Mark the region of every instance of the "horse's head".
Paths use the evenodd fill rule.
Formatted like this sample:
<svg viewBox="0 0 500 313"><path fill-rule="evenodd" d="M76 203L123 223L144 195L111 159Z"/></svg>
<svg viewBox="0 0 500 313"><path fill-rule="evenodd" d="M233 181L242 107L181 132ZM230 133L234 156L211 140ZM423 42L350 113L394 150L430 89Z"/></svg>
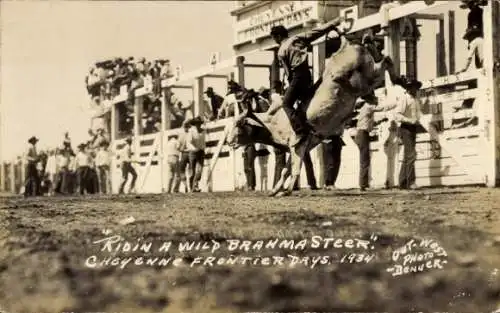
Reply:
<svg viewBox="0 0 500 313"><path fill-rule="evenodd" d="M230 131L227 136L226 141L229 146L234 149L252 142L252 137L251 139L252 131L252 126L249 122L249 112L248 107L237 117L233 123L232 127Z"/></svg>

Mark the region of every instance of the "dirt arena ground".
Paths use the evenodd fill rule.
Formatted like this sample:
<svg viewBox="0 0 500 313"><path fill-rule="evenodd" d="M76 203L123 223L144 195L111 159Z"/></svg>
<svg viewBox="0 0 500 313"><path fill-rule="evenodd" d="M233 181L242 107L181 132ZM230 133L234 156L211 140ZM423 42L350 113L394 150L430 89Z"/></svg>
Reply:
<svg viewBox="0 0 500 313"><path fill-rule="evenodd" d="M71 197L24 199L17 197L0 197L0 312L18 313L113 312L312 312L494 312L500 305L500 189L471 188L424 189L417 192L387 191L370 191L362 195L356 191L303 191L287 198L270 198L258 193L224 193L181 195L134 195L106 197ZM191 241L206 242L198 251L178 251ZM235 248L236 239L253 241L253 245ZM117 235L130 243L113 241ZM143 250L132 251L138 242ZM403 265L408 267L402 274L398 272ZM258 240L262 240L264 246L259 249Z"/></svg>

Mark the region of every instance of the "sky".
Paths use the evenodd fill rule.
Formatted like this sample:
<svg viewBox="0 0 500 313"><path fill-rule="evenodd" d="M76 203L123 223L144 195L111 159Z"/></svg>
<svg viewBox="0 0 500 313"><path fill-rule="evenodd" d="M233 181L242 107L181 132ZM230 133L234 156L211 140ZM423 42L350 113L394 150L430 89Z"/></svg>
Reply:
<svg viewBox="0 0 500 313"><path fill-rule="evenodd" d="M69 131L73 141L77 143L86 139L90 121L89 98L86 91L84 80L89 68L95 61L120 56L146 57L147 59L168 58L174 66L181 64L185 73L207 65L210 53L219 51L222 61L232 56L232 19L229 13L235 4L229 1L192 2L180 1L143 2L139 1L104 2L84 1L52 1L1 1L0 96L1 131L0 142L0 158L8 160L23 152L26 147L28 138L35 134L40 140L39 147L54 147L62 142L64 132Z"/></svg>
<svg viewBox="0 0 500 313"><path fill-rule="evenodd" d="M168 58L174 66L181 64L185 73L207 65L211 52L219 52L222 61L232 57L232 18L229 13L234 6L233 1L53 1L0 1L0 29L1 33L0 58L0 159L9 160L23 152L27 145L27 139L33 135L41 139L38 146L42 148L52 148L61 144L64 132L68 131L74 143L79 143L87 139L87 131L91 125L89 99L86 90L84 80L90 67L97 61L120 56L146 57L147 59ZM418 75L421 80L434 78L436 73L435 55L428 51L434 51L436 43L437 21L419 21L422 37L418 44ZM465 29L466 10L456 10L456 66L462 68L467 48L460 36ZM245 73L245 87L256 89L269 86L267 69L248 69ZM421 13L445 13L451 9L457 9L459 2L450 2L449 6L443 6L434 11ZM204 86L213 86L216 91L224 92L225 83L213 79ZM251 63L271 63L270 55L260 55L255 60L249 59Z"/></svg>

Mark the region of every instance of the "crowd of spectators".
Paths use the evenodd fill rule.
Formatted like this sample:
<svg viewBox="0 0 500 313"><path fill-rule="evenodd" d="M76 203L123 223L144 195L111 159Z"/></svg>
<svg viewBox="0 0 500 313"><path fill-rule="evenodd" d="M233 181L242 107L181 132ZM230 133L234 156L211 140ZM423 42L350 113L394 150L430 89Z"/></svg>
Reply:
<svg viewBox="0 0 500 313"><path fill-rule="evenodd" d="M154 96L159 96L161 93L161 80L173 77L169 59L159 59L152 62L142 58L135 60L133 56L125 59L121 58L97 62L91 67L85 81L87 90L95 105L100 105L103 100L111 100L120 93L122 86L126 86L128 94L128 103L133 102L134 94L135 90L144 86L146 79L152 82Z"/></svg>
<svg viewBox="0 0 500 313"><path fill-rule="evenodd" d="M110 139L104 129L100 128L96 132L89 130L89 140L77 146L77 151L74 150L68 133L66 133L61 146L44 151L38 151L36 146L39 140L34 136L28 140L29 146L27 150L23 164L25 168L25 181L24 186L21 190L25 197L31 196L52 195L93 194L99 193L104 194L111 193L111 179L110 174L111 152L108 150Z"/></svg>

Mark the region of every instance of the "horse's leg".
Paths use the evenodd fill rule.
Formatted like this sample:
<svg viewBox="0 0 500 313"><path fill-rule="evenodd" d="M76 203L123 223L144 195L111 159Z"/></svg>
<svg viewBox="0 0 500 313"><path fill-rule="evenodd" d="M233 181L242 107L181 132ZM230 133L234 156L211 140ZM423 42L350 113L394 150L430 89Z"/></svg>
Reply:
<svg viewBox="0 0 500 313"><path fill-rule="evenodd" d="M282 189L287 177L288 177L289 172L288 170L291 160L291 154L289 157L286 165L281 172L280 178L269 195L270 196L274 196Z"/></svg>
<svg viewBox="0 0 500 313"><path fill-rule="evenodd" d="M305 153L309 151L311 139L310 135L306 140L305 144L295 149L291 149L291 178L284 195L290 195L293 191L294 187L299 176Z"/></svg>

